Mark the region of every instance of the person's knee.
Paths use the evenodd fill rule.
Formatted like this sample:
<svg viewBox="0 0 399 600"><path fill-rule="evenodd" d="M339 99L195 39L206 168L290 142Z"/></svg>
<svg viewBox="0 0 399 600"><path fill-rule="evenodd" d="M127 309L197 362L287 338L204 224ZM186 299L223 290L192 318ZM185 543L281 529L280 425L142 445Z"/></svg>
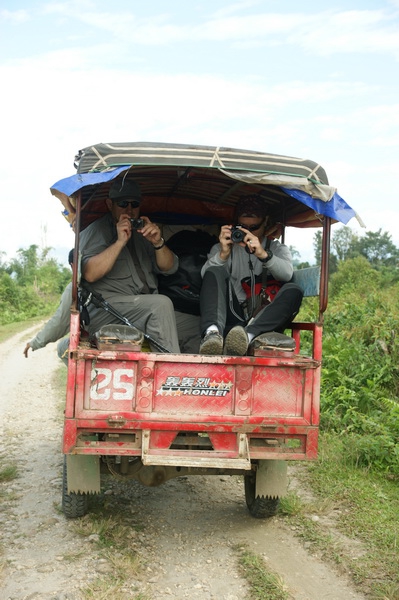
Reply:
<svg viewBox="0 0 399 600"><path fill-rule="evenodd" d="M304 294L303 295L303 290L296 284L293 283L289 285L292 285L291 292L293 299L297 306L297 310L299 310L300 305L301 305Z"/></svg>
<svg viewBox="0 0 399 600"><path fill-rule="evenodd" d="M210 267L204 274L202 282L201 290L200 294L201 302L208 302L210 295L217 294L221 291L223 292L227 286L227 281L229 277L229 274L225 268L221 267Z"/></svg>
<svg viewBox="0 0 399 600"><path fill-rule="evenodd" d="M225 281L229 275L225 268L216 266L212 266L207 269L204 274L203 279L203 283L207 280L212 280L216 279L218 281Z"/></svg>
<svg viewBox="0 0 399 600"><path fill-rule="evenodd" d="M291 282L287 282L289 283L285 283L281 289L283 291L291 290L295 290L301 293L301 294L303 293L301 288L297 283Z"/></svg>
<svg viewBox="0 0 399 600"><path fill-rule="evenodd" d="M164 295L160 294L157 295L153 297L156 298L156 304L158 309L163 311L166 312L173 312L174 314L174 307L172 302L170 298Z"/></svg>
<svg viewBox="0 0 399 600"><path fill-rule="evenodd" d="M280 296L284 296L286 298L291 298L297 301L301 301L303 297L303 292L301 288L295 283L286 283L279 291L278 295Z"/></svg>
<svg viewBox="0 0 399 600"><path fill-rule="evenodd" d="M70 342L69 337L67 338L63 338L58 342L57 347L57 354L60 359L66 364L68 364L69 340Z"/></svg>
<svg viewBox="0 0 399 600"><path fill-rule="evenodd" d="M291 320L298 314L303 298L303 291L296 283L286 283L279 291L272 304L275 309L281 311L282 318L285 318Z"/></svg>

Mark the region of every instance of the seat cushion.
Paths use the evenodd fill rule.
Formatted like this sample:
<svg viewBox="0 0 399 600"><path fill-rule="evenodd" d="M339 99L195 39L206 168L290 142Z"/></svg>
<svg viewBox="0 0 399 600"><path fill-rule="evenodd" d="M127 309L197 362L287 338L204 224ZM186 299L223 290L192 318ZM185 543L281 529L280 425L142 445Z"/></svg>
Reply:
<svg viewBox="0 0 399 600"><path fill-rule="evenodd" d="M136 351L141 349L144 338L143 332L134 327L130 327L126 325L121 325L112 324L103 326L94 336L95 345L100 349L123 349Z"/></svg>
<svg viewBox="0 0 399 600"><path fill-rule="evenodd" d="M253 339L250 346L254 350L273 349L277 349L291 352L295 350L296 346L295 340L291 337L281 333L275 332L268 332L260 335Z"/></svg>

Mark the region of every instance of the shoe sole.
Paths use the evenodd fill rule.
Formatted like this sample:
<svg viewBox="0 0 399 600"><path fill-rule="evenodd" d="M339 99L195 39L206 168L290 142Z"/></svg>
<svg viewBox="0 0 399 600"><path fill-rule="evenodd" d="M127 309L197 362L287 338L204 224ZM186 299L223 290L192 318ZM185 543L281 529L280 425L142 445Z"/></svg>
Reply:
<svg viewBox="0 0 399 600"><path fill-rule="evenodd" d="M204 341L200 348L200 355L221 355L223 350L223 340L214 337Z"/></svg>
<svg viewBox="0 0 399 600"><path fill-rule="evenodd" d="M245 355L248 349L248 338L245 330L241 327L238 328L234 328L227 334L225 342L224 355L241 356Z"/></svg>

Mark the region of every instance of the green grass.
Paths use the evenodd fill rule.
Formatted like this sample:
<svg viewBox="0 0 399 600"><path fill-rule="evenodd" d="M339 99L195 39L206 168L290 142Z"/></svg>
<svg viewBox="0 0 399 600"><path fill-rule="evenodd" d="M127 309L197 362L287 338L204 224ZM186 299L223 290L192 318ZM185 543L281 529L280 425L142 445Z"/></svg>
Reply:
<svg viewBox="0 0 399 600"><path fill-rule="evenodd" d="M18 471L16 466L11 464L9 465L4 465L1 461L0 466L0 484L5 483L12 481L18 477ZM6 563L4 556L4 545L0 542L0 583L3 579ZM12 493L8 493L1 488L0 489L0 508L3 501L7 502L13 501L16 497L14 492Z"/></svg>
<svg viewBox="0 0 399 600"><path fill-rule="evenodd" d="M137 591L137 583L141 576L142 568L139 556L131 547L130 541L136 537L137 525L132 518L116 511L111 505L108 509L98 499L97 506L92 506L91 512L83 518L73 522L72 526L75 533L87 539L91 539L100 557L106 560L108 570L85 587L81 592L85 600L107 600L111 598L115 600L123 600L127 597L137 600L146 600L146 596Z"/></svg>
<svg viewBox="0 0 399 600"><path fill-rule="evenodd" d="M284 497L280 499L279 512L281 514L289 516L293 516L298 515L303 513L304 507L303 503L299 497L295 493L291 492Z"/></svg>
<svg viewBox="0 0 399 600"><path fill-rule="evenodd" d="M87 587L83 592L83 596L84 600L108 600L112 597L112 600L125 600L128 598L131 600L152 600L151 598L141 593L135 593L134 588L130 589L122 586L118 580L99 578Z"/></svg>
<svg viewBox="0 0 399 600"><path fill-rule="evenodd" d="M56 371L54 375L52 383L60 392L60 394L64 394L66 386L68 369L67 368L65 364L60 360L59 367Z"/></svg>
<svg viewBox="0 0 399 600"><path fill-rule="evenodd" d="M238 554L239 569L242 575L246 580L249 586L250 600L288 600L292 599L281 578L275 573L268 569L263 559L256 554L252 552L245 547L240 546L235 549Z"/></svg>
<svg viewBox="0 0 399 600"><path fill-rule="evenodd" d="M299 470L299 478L314 491L316 499L308 502L297 499L295 504L291 497L281 503L281 513L287 515L291 522L295 523L297 534L308 542L309 549L340 566L346 573L350 574L355 584L371 598L389 600L399 600L399 502L398 481L391 480L376 472L358 468L349 461L345 453L345 440L337 436L329 435L321 435L319 460ZM341 534L341 538L323 525L323 520L317 521L312 520L312 516L326 515L333 516L334 528ZM354 547L359 551L353 552Z"/></svg>
<svg viewBox="0 0 399 600"><path fill-rule="evenodd" d="M4 467L0 466L0 483L3 482L7 482L17 478L18 474L17 467L14 465L8 465Z"/></svg>
<svg viewBox="0 0 399 600"><path fill-rule="evenodd" d="M11 337L35 325L40 323L42 320L47 318L42 316L19 322L15 322L10 324L4 325L0 325L0 343L4 342Z"/></svg>

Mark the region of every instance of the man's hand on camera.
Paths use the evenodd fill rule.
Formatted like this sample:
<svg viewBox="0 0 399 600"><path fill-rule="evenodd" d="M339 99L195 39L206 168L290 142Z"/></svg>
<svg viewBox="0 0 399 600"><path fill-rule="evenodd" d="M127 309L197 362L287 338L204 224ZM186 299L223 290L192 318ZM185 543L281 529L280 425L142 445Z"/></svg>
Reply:
<svg viewBox="0 0 399 600"><path fill-rule="evenodd" d="M120 215L120 216L118 221L116 225L118 240L121 244L126 245L129 240L131 236L131 229L130 216L124 213Z"/></svg>
<svg viewBox="0 0 399 600"><path fill-rule="evenodd" d="M221 248L220 252L220 256L222 260L227 260L231 253L231 249L233 243L231 239L231 233L232 225L223 225L221 229L219 237L219 241Z"/></svg>
<svg viewBox="0 0 399 600"><path fill-rule="evenodd" d="M143 216L141 218L144 222L144 226L138 230L154 247L160 246L162 243L163 237L162 239L161 231L158 225L150 221L149 217Z"/></svg>

